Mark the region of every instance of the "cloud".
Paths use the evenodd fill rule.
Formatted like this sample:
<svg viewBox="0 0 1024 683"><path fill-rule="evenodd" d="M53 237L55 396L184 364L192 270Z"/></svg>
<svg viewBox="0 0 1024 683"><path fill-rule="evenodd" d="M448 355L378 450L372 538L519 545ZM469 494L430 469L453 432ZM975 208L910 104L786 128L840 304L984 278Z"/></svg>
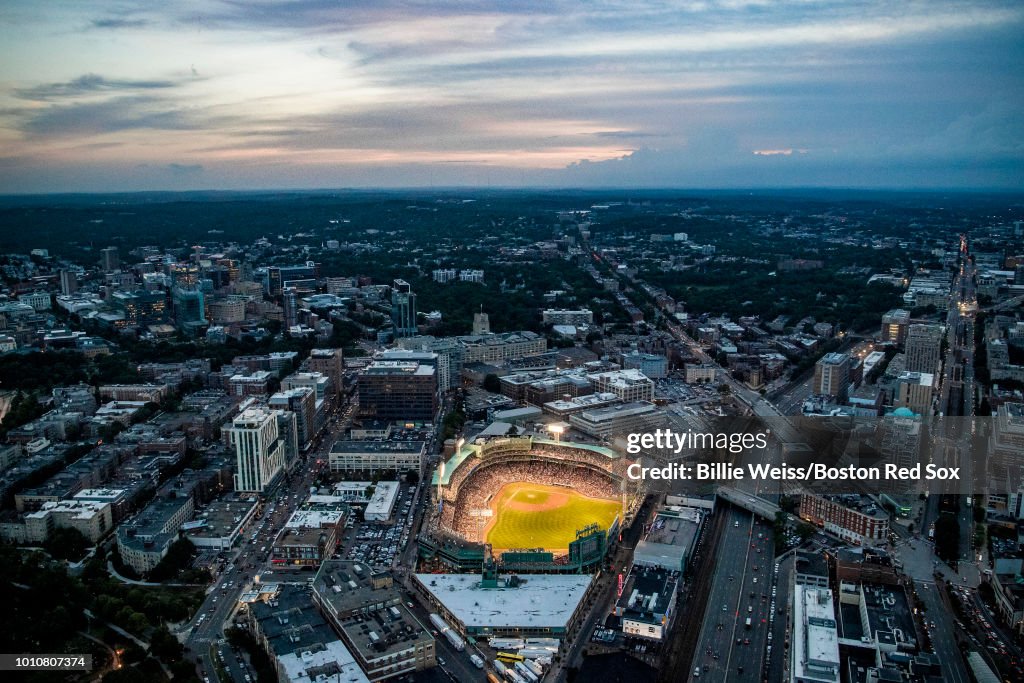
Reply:
<svg viewBox="0 0 1024 683"><path fill-rule="evenodd" d="M174 81L164 80L144 80L108 79L100 75L92 73L88 73L66 82L52 83L40 85L31 88L19 89L13 91L14 96L21 99L37 101L47 101L70 98L86 95L121 92L126 91L153 90L172 88L177 85Z"/></svg>
<svg viewBox="0 0 1024 683"><path fill-rule="evenodd" d="M57 175L57 168L107 167L101 178L127 182L236 184L361 183L473 182L487 168L490 180L530 183L687 185L844 182L878 179L951 178L949 169L972 164L1004 183L1023 144L1021 109L1024 7L995 0L938 0L911 3L865 0L854 5L826 0L592 0L431 1L427 0L227 0L162 4L141 0L118 0L116 8L101 13L69 3L47 3L38 11L1 9L0 35L10 59L0 61L0 146L6 154L52 166L53 178L89 177L88 173ZM140 178L131 169L147 162L150 175Z"/></svg>
<svg viewBox="0 0 1024 683"><path fill-rule="evenodd" d="M809 150L803 149L783 148L785 149L769 149L753 150L752 153L757 156L792 156L794 153L799 154L807 154Z"/></svg>
<svg viewBox="0 0 1024 683"><path fill-rule="evenodd" d="M188 164L172 163L167 165L167 168L173 173L177 175L194 175L203 172L204 168L202 164Z"/></svg>
<svg viewBox="0 0 1024 683"><path fill-rule="evenodd" d="M39 137L84 136L138 129L171 130L192 130L202 127L194 113L178 108L161 99L145 96L126 96L98 102L73 103L61 105L51 105L44 109L31 111L18 125L19 129L26 134Z"/></svg>
<svg viewBox="0 0 1024 683"><path fill-rule="evenodd" d="M141 19L109 18L97 19L91 21L91 27L99 29L128 29L141 28L150 25L148 21Z"/></svg>

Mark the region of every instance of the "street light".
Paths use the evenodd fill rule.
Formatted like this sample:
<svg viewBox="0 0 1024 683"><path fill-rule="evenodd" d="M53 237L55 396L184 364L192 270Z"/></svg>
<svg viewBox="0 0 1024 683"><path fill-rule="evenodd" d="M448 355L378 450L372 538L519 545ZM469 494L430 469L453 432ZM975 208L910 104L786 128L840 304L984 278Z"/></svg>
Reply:
<svg viewBox="0 0 1024 683"><path fill-rule="evenodd" d="M557 443L558 441L559 443L561 435L565 432L564 427L560 424L552 424L548 426L548 430L554 437Z"/></svg>

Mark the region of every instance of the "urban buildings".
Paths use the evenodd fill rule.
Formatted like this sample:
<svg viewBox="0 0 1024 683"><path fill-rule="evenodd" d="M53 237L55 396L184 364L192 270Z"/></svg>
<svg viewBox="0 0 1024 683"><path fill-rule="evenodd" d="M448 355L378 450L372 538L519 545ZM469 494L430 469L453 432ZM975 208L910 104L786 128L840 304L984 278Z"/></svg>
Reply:
<svg viewBox="0 0 1024 683"><path fill-rule="evenodd" d="M623 368L628 370L633 369L637 370L649 378L656 379L665 378L668 374L668 360L664 355L644 353L637 351L633 351L622 355L622 362Z"/></svg>
<svg viewBox="0 0 1024 683"><path fill-rule="evenodd" d="M392 286L392 322L394 326L394 334L396 338L412 336L416 335L418 330L417 323L416 295L412 290L409 283L401 279L395 279Z"/></svg>
<svg viewBox="0 0 1024 683"><path fill-rule="evenodd" d="M272 395L269 400L269 406L274 409L282 411L289 411L295 414L297 437L300 450L307 450L317 432L316 397L315 390L307 386L303 386L283 390Z"/></svg>
<svg viewBox="0 0 1024 683"><path fill-rule="evenodd" d="M360 415L379 419L433 421L437 409L437 368L414 361L394 361L376 360L363 370L358 379Z"/></svg>
<svg viewBox="0 0 1024 683"><path fill-rule="evenodd" d="M344 391L344 364L342 348L334 349L312 349L307 362L308 368L311 372L322 374L330 379L333 390L339 397Z"/></svg>
<svg viewBox="0 0 1024 683"><path fill-rule="evenodd" d="M119 256L117 247L106 247L100 250L100 265L103 271L109 272L118 270L120 265Z"/></svg>
<svg viewBox="0 0 1024 683"><path fill-rule="evenodd" d="M500 576L492 565L484 568L483 574L415 574L414 579L427 597L430 605L461 635L469 638L499 636L527 637L534 636L565 637L585 614L585 602L594 585L594 577L586 574L523 574ZM481 605L487 605L489 609L480 609Z"/></svg>
<svg viewBox="0 0 1024 683"><path fill-rule="evenodd" d="M151 292L143 290L139 290L132 292L114 292L111 296L112 305L119 306L123 311L125 326L136 328L167 323L170 318L166 296L164 292L157 291Z"/></svg>
<svg viewBox="0 0 1024 683"><path fill-rule="evenodd" d="M542 311L542 321L544 324L561 325L569 325L579 327L593 324L593 312L588 309L569 310L565 309L546 309Z"/></svg>
<svg viewBox="0 0 1024 683"><path fill-rule="evenodd" d="M69 296L75 294L78 290L77 274L71 270L64 269L60 271L60 290L62 295Z"/></svg>
<svg viewBox="0 0 1024 683"><path fill-rule="evenodd" d="M178 537L178 533L184 523L190 519L194 512L194 500L190 495L158 498L149 503L141 512L117 528L117 548L122 561L138 573L147 573L156 567L166 554L171 545Z"/></svg>
<svg viewBox="0 0 1024 683"><path fill-rule="evenodd" d="M914 324L909 326L905 344L906 354L906 371L933 374L938 373L941 360L941 352L944 330L941 325Z"/></svg>
<svg viewBox="0 0 1024 683"><path fill-rule="evenodd" d="M654 385L652 380L639 370L633 369L628 369L589 374L586 376L593 384L595 391L603 393L614 393L621 401L653 401Z"/></svg>
<svg viewBox="0 0 1024 683"><path fill-rule="evenodd" d="M711 383L715 381L717 370L717 366L713 364L698 364L688 363L685 367L685 374L686 382L690 384L707 383Z"/></svg>
<svg viewBox="0 0 1024 683"><path fill-rule="evenodd" d="M621 629L624 635L659 641L664 638L671 622L679 579L679 573L670 569L633 565L626 580L622 592L615 604L613 612L621 621Z"/></svg>
<svg viewBox="0 0 1024 683"><path fill-rule="evenodd" d="M793 646L790 658L790 683L837 683L840 679L839 641L835 607L831 591L826 588L799 584L794 586L792 612L792 636Z"/></svg>
<svg viewBox="0 0 1024 683"><path fill-rule="evenodd" d="M404 600L390 573L376 573L368 566L353 562L333 560L323 563L313 582L313 599L371 681L383 681L436 666L435 643L429 632L407 608Z"/></svg>
<svg viewBox="0 0 1024 683"><path fill-rule="evenodd" d="M205 311L204 294L200 289L196 288L175 287L172 291L173 314L176 326L187 333L194 334L196 330L208 324Z"/></svg>
<svg viewBox="0 0 1024 683"><path fill-rule="evenodd" d="M494 363L516 358L531 356L543 353L547 350L547 342L545 336L532 332L525 331L504 333L460 336L458 339L464 350L462 359L464 364L480 362L487 363Z"/></svg>
<svg viewBox="0 0 1024 683"><path fill-rule="evenodd" d="M588 409L569 415L569 423L576 429L594 438L607 439L635 432L649 432L663 425L664 415L651 403L644 401L636 401L602 408Z"/></svg>
<svg viewBox="0 0 1024 683"><path fill-rule="evenodd" d="M264 493L276 483L284 470L286 458L286 441L280 435L276 411L260 407L251 407L246 409L233 419L231 426L223 428L229 443L235 449L236 459L235 490Z"/></svg>
<svg viewBox="0 0 1024 683"><path fill-rule="evenodd" d="M932 416L932 404L934 389L934 375L930 373L905 371L898 377L897 394L894 405L898 407L905 407L917 415L926 416Z"/></svg>
<svg viewBox="0 0 1024 683"><path fill-rule="evenodd" d="M422 468L425 446L424 442L410 441L343 440L335 442L329 454L329 467L332 472L346 472L350 471L368 473L391 471L401 474L410 470L419 474Z"/></svg>
<svg viewBox="0 0 1024 683"><path fill-rule="evenodd" d="M850 356L843 353L828 353L819 360L815 366L813 385L813 393L825 396L831 396L842 402L846 400L850 383Z"/></svg>
<svg viewBox="0 0 1024 683"><path fill-rule="evenodd" d="M106 502L77 499L44 502L39 509L25 515L26 541L43 543L55 528L75 528L89 541L95 544L113 528L112 506Z"/></svg>
<svg viewBox="0 0 1024 683"><path fill-rule="evenodd" d="M910 322L910 312L903 309L893 309L883 315L881 323L880 340L883 342L890 342L899 346L903 346L906 340Z"/></svg>
<svg viewBox="0 0 1024 683"><path fill-rule="evenodd" d="M800 500L799 515L801 519L813 523L829 532L857 545L873 545L886 542L889 529L888 515L869 499L854 494L844 495L822 495L803 493Z"/></svg>
<svg viewBox="0 0 1024 683"><path fill-rule="evenodd" d="M285 288L291 286L301 291L315 291L317 281L319 277L319 268L317 264L308 260L305 264L290 266L272 266L267 269L267 288L270 296L280 296Z"/></svg>

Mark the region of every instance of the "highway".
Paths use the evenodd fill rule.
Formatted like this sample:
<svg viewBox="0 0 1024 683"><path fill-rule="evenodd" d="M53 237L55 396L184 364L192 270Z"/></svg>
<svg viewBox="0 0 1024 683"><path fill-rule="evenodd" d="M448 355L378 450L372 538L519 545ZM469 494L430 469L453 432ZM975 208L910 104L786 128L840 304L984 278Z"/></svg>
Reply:
<svg viewBox="0 0 1024 683"><path fill-rule="evenodd" d="M764 677L769 681L780 681L787 680L788 663L787 659L788 651L787 643L789 636L788 614L791 607L795 565L795 552L787 552L777 560L780 569L777 574L773 571L777 593L775 600L776 610L774 623L772 627L771 654L766 654L767 668Z"/></svg>
<svg viewBox="0 0 1024 683"><path fill-rule="evenodd" d="M748 512L731 507L726 514L726 526L715 561L716 570L714 577L689 680L699 683L732 680L741 674L757 677L763 663L767 637L773 561L773 544L770 526L757 520ZM751 621L751 628L745 627L748 617ZM697 667L701 669L699 677L695 675Z"/></svg>

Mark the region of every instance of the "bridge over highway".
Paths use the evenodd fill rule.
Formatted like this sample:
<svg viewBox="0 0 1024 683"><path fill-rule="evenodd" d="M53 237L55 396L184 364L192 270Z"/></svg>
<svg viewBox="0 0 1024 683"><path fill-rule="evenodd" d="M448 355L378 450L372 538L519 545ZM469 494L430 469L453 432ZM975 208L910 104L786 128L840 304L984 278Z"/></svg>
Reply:
<svg viewBox="0 0 1024 683"><path fill-rule="evenodd" d="M782 510L779 506L758 496L727 486L722 486L717 489L717 495L724 500L753 513L772 522L776 519L776 514Z"/></svg>

